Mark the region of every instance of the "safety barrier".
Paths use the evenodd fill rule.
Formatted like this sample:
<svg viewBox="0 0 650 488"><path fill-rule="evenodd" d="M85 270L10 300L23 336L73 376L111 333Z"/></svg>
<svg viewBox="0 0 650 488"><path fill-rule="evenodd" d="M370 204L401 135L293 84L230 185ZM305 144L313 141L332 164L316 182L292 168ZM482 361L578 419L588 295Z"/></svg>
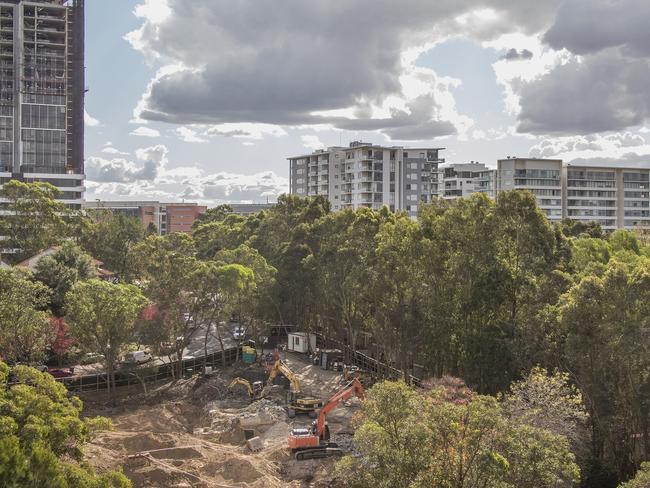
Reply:
<svg viewBox="0 0 650 488"><path fill-rule="evenodd" d="M146 366L125 370L118 370L115 374L115 387L123 387L138 384L154 382L170 378L178 369L178 361L150 366ZM241 356L241 347L216 352L205 356L182 360L182 370L184 375L203 370L205 366L216 368L220 367L224 364L228 366L234 364ZM107 389L107 376L105 372L99 374L83 375L61 378L56 378L59 382L63 383L69 391L79 393Z"/></svg>
<svg viewBox="0 0 650 488"><path fill-rule="evenodd" d="M407 383L418 387L422 385L422 380L412 375L407 375L405 378L402 371L358 351L354 350L348 345L334 339L328 338L320 334L315 334L317 335L319 347L329 349L340 349L353 365L357 366L363 370L368 372L373 376L379 379L393 380L404 379Z"/></svg>

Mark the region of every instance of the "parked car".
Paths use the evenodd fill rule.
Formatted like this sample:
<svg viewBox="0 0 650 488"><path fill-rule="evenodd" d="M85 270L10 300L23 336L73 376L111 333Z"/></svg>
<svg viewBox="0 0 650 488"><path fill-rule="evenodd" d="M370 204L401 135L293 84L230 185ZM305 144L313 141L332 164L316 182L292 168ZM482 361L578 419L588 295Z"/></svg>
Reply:
<svg viewBox="0 0 650 488"><path fill-rule="evenodd" d="M129 363L142 364L147 362L153 359L152 355L148 351L144 351L133 351L126 353L123 359L123 363Z"/></svg>
<svg viewBox="0 0 650 488"><path fill-rule="evenodd" d="M240 340L244 338L246 334L246 331L244 327L240 326L236 326L233 330L233 336L235 340Z"/></svg>
<svg viewBox="0 0 650 488"><path fill-rule="evenodd" d="M88 353L83 356L81 360L81 364L85 365L99 363L97 362L102 362L104 359L104 355L99 353Z"/></svg>

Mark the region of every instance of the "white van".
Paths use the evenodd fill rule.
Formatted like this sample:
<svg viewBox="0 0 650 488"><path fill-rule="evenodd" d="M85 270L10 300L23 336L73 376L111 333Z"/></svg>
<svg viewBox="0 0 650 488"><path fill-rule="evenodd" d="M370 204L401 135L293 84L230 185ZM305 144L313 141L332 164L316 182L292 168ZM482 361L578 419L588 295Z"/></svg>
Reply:
<svg viewBox="0 0 650 488"><path fill-rule="evenodd" d="M147 351L132 351L127 353L124 357L124 362L129 363L133 363L140 364L145 363L152 360L152 355Z"/></svg>

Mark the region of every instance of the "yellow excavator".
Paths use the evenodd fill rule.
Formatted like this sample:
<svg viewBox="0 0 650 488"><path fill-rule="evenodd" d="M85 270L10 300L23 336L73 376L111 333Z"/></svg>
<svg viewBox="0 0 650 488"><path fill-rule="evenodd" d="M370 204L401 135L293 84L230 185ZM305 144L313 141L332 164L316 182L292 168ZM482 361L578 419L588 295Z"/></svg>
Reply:
<svg viewBox="0 0 650 488"><path fill-rule="evenodd" d="M308 414L310 417L315 418L317 410L323 406L323 401L314 397L303 396L300 381L286 363L279 358L274 364L270 371L266 385L262 391L261 396L264 396L266 390L272 386L274 381L278 374L282 374L289 380L290 386L290 393L287 405L287 412L289 417L292 418L298 413Z"/></svg>
<svg viewBox="0 0 650 488"><path fill-rule="evenodd" d="M251 399L261 398L263 390L263 384L260 380L252 383L246 379L239 377L235 377L231 382L228 387L231 391L236 385L241 385L245 387Z"/></svg>

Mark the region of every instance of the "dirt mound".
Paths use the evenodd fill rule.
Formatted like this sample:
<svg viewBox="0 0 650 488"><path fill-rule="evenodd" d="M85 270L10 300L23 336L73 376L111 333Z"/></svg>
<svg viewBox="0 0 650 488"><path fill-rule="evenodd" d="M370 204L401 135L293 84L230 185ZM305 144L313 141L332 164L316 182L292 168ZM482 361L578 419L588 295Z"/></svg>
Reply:
<svg viewBox="0 0 650 488"><path fill-rule="evenodd" d="M123 449L130 453L134 453L151 450L169 448L175 446L175 441L173 437L168 435L161 435L149 433L143 433L130 436L123 436L120 440Z"/></svg>
<svg viewBox="0 0 650 488"><path fill-rule="evenodd" d="M211 401L224 399L231 395L231 393L228 388L229 383L224 377L214 375L209 377L199 377L194 384L189 396L191 402L198 405L203 405Z"/></svg>
<svg viewBox="0 0 650 488"><path fill-rule="evenodd" d="M157 459L169 459L174 460L195 459L203 457L203 454L195 448L191 447L176 447L172 448L166 448L162 450L155 450L150 453L151 456Z"/></svg>
<svg viewBox="0 0 650 488"><path fill-rule="evenodd" d="M160 405L140 407L136 412L121 413L113 417L113 422L116 429L131 431L143 431L159 433L170 432L192 432L195 425L202 422L202 410L186 402L168 402Z"/></svg>
<svg viewBox="0 0 650 488"><path fill-rule="evenodd" d="M253 465L252 463L247 460L240 458L233 458L222 464L221 469L221 476L226 480L236 482L250 483L257 480L263 476Z"/></svg>

